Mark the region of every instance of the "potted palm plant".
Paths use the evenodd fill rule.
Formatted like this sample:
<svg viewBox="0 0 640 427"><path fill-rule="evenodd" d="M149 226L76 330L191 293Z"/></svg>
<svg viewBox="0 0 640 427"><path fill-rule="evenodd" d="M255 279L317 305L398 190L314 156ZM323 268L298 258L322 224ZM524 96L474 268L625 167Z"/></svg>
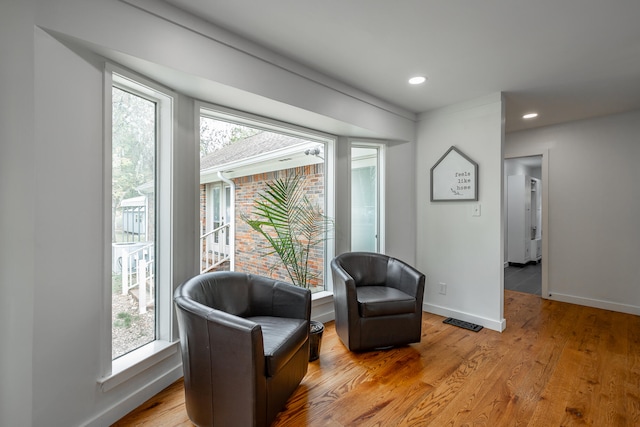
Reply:
<svg viewBox="0 0 640 427"><path fill-rule="evenodd" d="M309 290L313 279L319 275L310 268L310 258L314 249L325 242L332 223L331 219L324 215L319 207L310 201L305 192L303 175L288 175L266 184L266 190L260 193L254 202L251 217L242 214L243 220L254 230L262 235L266 240L267 244L264 256L276 254L293 284ZM322 334L324 327L321 322L311 321L310 340L310 361L318 359Z"/></svg>

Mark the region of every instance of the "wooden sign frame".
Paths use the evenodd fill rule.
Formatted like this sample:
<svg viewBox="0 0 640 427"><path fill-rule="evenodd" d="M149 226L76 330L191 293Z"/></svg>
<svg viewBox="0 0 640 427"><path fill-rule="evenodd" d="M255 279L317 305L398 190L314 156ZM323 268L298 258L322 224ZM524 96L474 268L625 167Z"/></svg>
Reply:
<svg viewBox="0 0 640 427"><path fill-rule="evenodd" d="M430 173L431 183L431 201L478 201L478 164L472 160L454 146L451 146L447 152L439 159L431 169Z"/></svg>

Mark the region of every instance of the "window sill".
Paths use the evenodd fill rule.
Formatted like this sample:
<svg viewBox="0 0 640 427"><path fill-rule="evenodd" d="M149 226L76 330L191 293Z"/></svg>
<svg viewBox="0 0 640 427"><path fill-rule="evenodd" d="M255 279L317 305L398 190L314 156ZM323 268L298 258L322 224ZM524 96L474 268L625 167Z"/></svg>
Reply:
<svg viewBox="0 0 640 427"><path fill-rule="evenodd" d="M161 361L170 357L179 351L179 341L172 342L157 340L140 348L122 356L116 359L112 363L112 374L98 379L102 392L107 392L153 366ZM326 291L323 291L312 294L312 306L317 307L326 304L332 304L333 298L333 293Z"/></svg>
<svg viewBox="0 0 640 427"><path fill-rule="evenodd" d="M333 292L324 291L322 292L317 292L312 295L312 302L311 319L317 321L324 323L330 321L334 319L334 313Z"/></svg>
<svg viewBox="0 0 640 427"><path fill-rule="evenodd" d="M112 362L112 373L105 377L98 379L102 392L106 392L148 369L154 365L171 356L178 352L179 342L172 342L157 340L118 358Z"/></svg>
<svg viewBox="0 0 640 427"><path fill-rule="evenodd" d="M328 291L321 291L312 294L312 304L320 304L332 301L333 293Z"/></svg>

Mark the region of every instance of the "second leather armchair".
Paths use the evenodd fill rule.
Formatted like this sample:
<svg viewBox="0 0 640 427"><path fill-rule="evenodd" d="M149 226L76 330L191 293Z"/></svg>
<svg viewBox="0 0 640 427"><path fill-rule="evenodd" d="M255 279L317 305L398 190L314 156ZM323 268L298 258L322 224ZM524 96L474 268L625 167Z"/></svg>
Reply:
<svg viewBox="0 0 640 427"><path fill-rule="evenodd" d="M331 261L333 281L336 332L346 347L353 351L359 351L385 347L403 345L420 341L421 335L423 293L425 284L425 276L413 267L399 260L382 254L362 252L343 253Z"/></svg>

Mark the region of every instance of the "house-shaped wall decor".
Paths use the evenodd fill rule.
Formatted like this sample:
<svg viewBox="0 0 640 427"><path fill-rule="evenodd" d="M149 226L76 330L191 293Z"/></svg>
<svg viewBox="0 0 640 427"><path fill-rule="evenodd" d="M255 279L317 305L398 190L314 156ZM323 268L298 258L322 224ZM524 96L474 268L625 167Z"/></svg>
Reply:
<svg viewBox="0 0 640 427"><path fill-rule="evenodd" d="M447 152L439 159L431 169L430 173L431 181L431 201L478 201L478 164L472 160L459 150L452 145Z"/></svg>

